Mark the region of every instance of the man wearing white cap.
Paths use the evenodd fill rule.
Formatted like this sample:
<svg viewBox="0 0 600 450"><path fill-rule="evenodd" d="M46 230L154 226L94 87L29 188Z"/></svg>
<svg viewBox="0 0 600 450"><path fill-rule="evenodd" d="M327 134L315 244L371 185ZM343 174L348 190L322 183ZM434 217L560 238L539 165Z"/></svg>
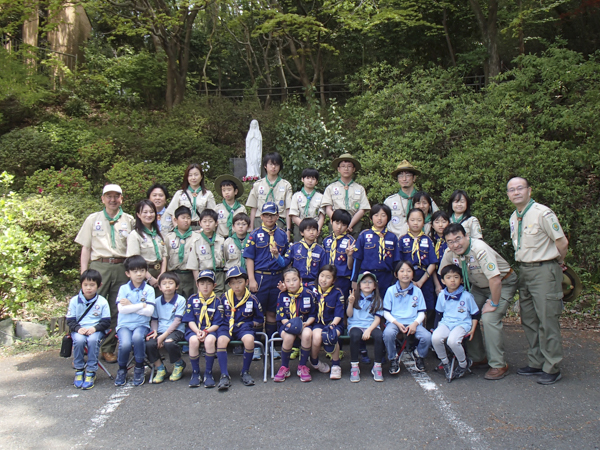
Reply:
<svg viewBox="0 0 600 450"><path fill-rule="evenodd" d="M116 298L120 287L128 282L123 263L125 258L127 246L127 237L135 225L135 221L131 215L123 213L121 206L123 200L121 186L110 184L104 187L101 200L105 207L103 211L97 212L88 216L75 239L76 242L82 245L80 267L81 273L90 268L98 271L102 276L102 284L97 293L108 300L111 312L111 333L104 342L101 351L102 359L113 364L117 359L114 353L116 345L115 333L118 312L116 304Z"/></svg>

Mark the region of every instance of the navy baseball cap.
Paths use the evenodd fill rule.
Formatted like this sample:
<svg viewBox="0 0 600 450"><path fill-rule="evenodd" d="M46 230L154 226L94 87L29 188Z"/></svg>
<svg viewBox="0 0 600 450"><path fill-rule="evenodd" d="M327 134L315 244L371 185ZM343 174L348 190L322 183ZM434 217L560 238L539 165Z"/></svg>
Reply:
<svg viewBox="0 0 600 450"><path fill-rule="evenodd" d="M226 276L226 282L233 278L242 277L247 280L249 278L248 277L245 271L239 266L233 266L227 271Z"/></svg>
<svg viewBox="0 0 600 450"><path fill-rule="evenodd" d="M334 351L336 345L338 341L338 337L336 327L329 326L322 329L322 340L325 351L329 353Z"/></svg>
<svg viewBox="0 0 600 450"><path fill-rule="evenodd" d="M214 271L210 270L204 270L199 273L199 274L196 281L198 281L202 279L209 279L214 283L216 278L215 273Z"/></svg>
<svg viewBox="0 0 600 450"><path fill-rule="evenodd" d="M262 207L261 214L278 214L279 212L278 208L276 204L272 202L266 202Z"/></svg>
<svg viewBox="0 0 600 450"><path fill-rule="evenodd" d="M288 323L286 325L283 330L284 331L290 334L297 335L301 334L302 333L303 325L302 319L299 317L295 317L297 318L290 319Z"/></svg>

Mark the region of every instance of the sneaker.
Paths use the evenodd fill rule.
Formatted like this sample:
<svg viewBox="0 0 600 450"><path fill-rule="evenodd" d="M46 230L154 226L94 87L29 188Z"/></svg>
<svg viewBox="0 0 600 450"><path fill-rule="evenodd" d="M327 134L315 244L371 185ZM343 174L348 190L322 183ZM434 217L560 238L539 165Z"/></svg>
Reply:
<svg viewBox="0 0 600 450"><path fill-rule="evenodd" d="M394 375L399 373L400 371L400 367L399 362L397 358L391 360L390 364L389 373Z"/></svg>
<svg viewBox="0 0 600 450"><path fill-rule="evenodd" d="M189 385L190 388L194 388L199 387L202 381L199 373L194 371L191 376L190 380Z"/></svg>
<svg viewBox="0 0 600 450"><path fill-rule="evenodd" d="M353 382L359 382L360 380L360 370L358 366L351 366L350 381Z"/></svg>
<svg viewBox="0 0 600 450"><path fill-rule="evenodd" d="M374 381L379 382L383 382L384 380L382 373L382 369L381 365L377 366L373 366L372 371L371 369L372 376L373 374Z"/></svg>
<svg viewBox="0 0 600 450"><path fill-rule="evenodd" d="M277 351L274 349L273 352L273 358L274 360L278 360L281 359L281 354Z"/></svg>
<svg viewBox="0 0 600 450"><path fill-rule="evenodd" d="M527 376L538 375L543 375L544 373L542 369L535 368L529 367L531 366L528 366L518 369L516 373L519 375Z"/></svg>
<svg viewBox="0 0 600 450"><path fill-rule="evenodd" d="M78 370L80 371L76 371L75 377L73 383L75 388L82 388L82 387L84 380L84 371L82 370Z"/></svg>
<svg viewBox="0 0 600 450"><path fill-rule="evenodd" d="M425 367L423 358L416 356L414 356L415 365L415 369L419 372L425 372Z"/></svg>
<svg viewBox="0 0 600 450"><path fill-rule="evenodd" d="M249 372L246 371L241 374L241 379L242 383L246 386L253 386L255 383L254 379L253 379L249 373Z"/></svg>
<svg viewBox="0 0 600 450"><path fill-rule="evenodd" d="M180 380L182 377L183 372L186 366L185 362L181 360L181 364L177 364L177 363L174 365L172 374L170 375L169 380L173 382L176 381Z"/></svg>
<svg viewBox="0 0 600 450"><path fill-rule="evenodd" d="M468 368L466 367L460 367L460 365L456 366L452 375L452 380L464 377L468 371Z"/></svg>
<svg viewBox="0 0 600 450"><path fill-rule="evenodd" d="M540 377L537 382L538 384L545 385L550 385L555 383L560 380L562 376L560 372L558 372L554 374L549 374L544 372Z"/></svg>
<svg viewBox="0 0 600 450"><path fill-rule="evenodd" d="M216 385L216 383L213 377L212 372L212 371L208 372L205 372L204 375L204 387L207 388L214 388Z"/></svg>
<svg viewBox="0 0 600 450"><path fill-rule="evenodd" d="M220 391L229 389L231 385L230 378L230 376L223 374L220 379L217 389Z"/></svg>
<svg viewBox="0 0 600 450"><path fill-rule="evenodd" d="M298 368L297 373L300 378L301 382L308 382L312 381L312 378L310 374L310 369L305 365L299 365Z"/></svg>
<svg viewBox="0 0 600 450"><path fill-rule="evenodd" d="M331 368L330 380L331 379L335 379L333 380L341 379L342 373L342 371L341 366L337 365L333 365Z"/></svg>
<svg viewBox="0 0 600 450"><path fill-rule="evenodd" d="M243 346L239 345L237 346L235 346L233 350L233 354L237 356L243 356L244 350Z"/></svg>
<svg viewBox="0 0 600 450"><path fill-rule="evenodd" d="M253 361L257 361L261 360L262 356L262 351L260 347L255 347L252 359Z"/></svg>
<svg viewBox="0 0 600 450"><path fill-rule="evenodd" d="M274 378L274 382L281 382L285 381L285 379L291 376L291 373L287 367L283 366L282 365Z"/></svg>
<svg viewBox="0 0 600 450"><path fill-rule="evenodd" d="M164 365L161 365L158 369L157 367L153 380L152 378L152 383L158 384L163 382L167 374L166 369Z"/></svg>
<svg viewBox="0 0 600 450"><path fill-rule="evenodd" d="M330 371L331 370L329 365L319 360L317 364L315 365L311 364L313 363L309 361L309 363L312 368L317 370L322 373L329 373Z"/></svg>
<svg viewBox="0 0 600 450"><path fill-rule="evenodd" d="M360 355L360 362L366 364L370 364L371 362L371 361L368 355L368 352L364 351L363 353L361 350Z"/></svg>
<svg viewBox="0 0 600 450"><path fill-rule="evenodd" d="M300 354L300 349L298 348L293 347L290 356L290 360L293 360L298 358Z"/></svg>
<svg viewBox="0 0 600 450"><path fill-rule="evenodd" d="M85 377L85 379L82 386L82 390L89 390L93 388L95 384L96 377L96 373L88 372L86 372Z"/></svg>
<svg viewBox="0 0 600 450"><path fill-rule="evenodd" d="M144 384L145 380L145 369L144 367L138 368L140 367L135 367L134 370L133 385L136 386L140 386Z"/></svg>
<svg viewBox="0 0 600 450"><path fill-rule="evenodd" d="M341 350L339 352L339 359L342 360L344 356L344 352L345 351Z"/></svg>
<svg viewBox="0 0 600 450"><path fill-rule="evenodd" d="M441 366L445 376L448 381L450 381L452 378L452 374L451 367L450 363L443 364L442 362Z"/></svg>
<svg viewBox="0 0 600 450"><path fill-rule="evenodd" d="M119 369L116 376L114 384L116 385L114 386L122 386L126 384L127 369Z"/></svg>

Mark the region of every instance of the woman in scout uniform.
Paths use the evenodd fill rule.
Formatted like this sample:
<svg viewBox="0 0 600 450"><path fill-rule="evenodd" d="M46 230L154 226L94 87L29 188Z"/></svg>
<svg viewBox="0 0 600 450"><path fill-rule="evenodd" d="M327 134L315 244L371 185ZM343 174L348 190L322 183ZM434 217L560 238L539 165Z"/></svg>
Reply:
<svg viewBox="0 0 600 450"><path fill-rule="evenodd" d="M196 230L200 229L199 220L199 214L206 209L215 209L216 205L214 195L205 188L205 181L201 166L198 164L194 163L189 165L184 174L183 179L182 188L176 192L165 212L164 219L170 231L175 227L172 224L172 218L176 209L180 206L185 206L191 209L192 215L192 229Z"/></svg>
<svg viewBox="0 0 600 450"><path fill-rule="evenodd" d="M148 189L147 194L147 198L152 201L155 205L157 212L157 222L159 227L159 231L165 233L171 228L161 223L161 220L166 211L166 204L168 196L168 192L167 187L161 184L155 183Z"/></svg>
<svg viewBox="0 0 600 450"><path fill-rule="evenodd" d="M301 221L306 218L314 218L318 223L318 235L320 235L324 221L324 212L321 206L323 195L315 189L319 179L319 174L318 170L311 168L307 168L302 171L301 178L303 185L301 191L297 192L293 195L289 214L294 225L294 241L297 242L301 240L301 234L299 229Z"/></svg>
<svg viewBox="0 0 600 450"><path fill-rule="evenodd" d="M331 165L333 169L337 171L340 176L338 180L328 186L325 190L321 204L331 221L334 210L343 209L351 213L352 219L347 231L357 238L362 228L361 220L365 213L371 208L364 187L353 181L353 177L356 171L361 169L361 165L350 153L345 153L333 161Z"/></svg>
<svg viewBox="0 0 600 450"><path fill-rule="evenodd" d="M420 191L415 193L413 197L413 201L414 207L421 209L424 213L425 217L425 222L423 228L423 232L427 235L429 235L431 231L432 209L433 202L431 198L425 191Z"/></svg>
<svg viewBox="0 0 600 450"><path fill-rule="evenodd" d="M136 219L135 228L129 235L127 239L127 257L137 255L141 255L147 263L149 268L146 274L146 279L149 284L155 288L155 292L157 296L161 294L158 288L158 277L167 270L167 250L162 235L158 230L158 226L156 216L156 206L149 200L145 199L140 201L136 206Z"/></svg>
<svg viewBox="0 0 600 450"><path fill-rule="evenodd" d="M448 210L451 215L450 220L451 223L458 223L462 225L466 232L468 237L479 239L483 239L480 223L477 218L471 215L471 201L467 194L464 190L455 190L450 198Z"/></svg>
<svg viewBox="0 0 600 450"><path fill-rule="evenodd" d="M234 234L233 227L233 219L235 215L242 213L246 214L246 207L238 202L237 199L244 194L244 187L241 181L232 175L220 175L215 181L215 188L224 200L216 206L215 210L218 215L218 224L217 233L226 239Z"/></svg>

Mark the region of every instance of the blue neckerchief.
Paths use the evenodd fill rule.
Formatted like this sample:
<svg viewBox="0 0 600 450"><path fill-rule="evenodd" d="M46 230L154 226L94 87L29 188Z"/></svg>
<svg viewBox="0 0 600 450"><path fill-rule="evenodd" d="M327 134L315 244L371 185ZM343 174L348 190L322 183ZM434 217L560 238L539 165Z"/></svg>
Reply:
<svg viewBox="0 0 600 450"><path fill-rule="evenodd" d="M413 290L414 286L413 287L412 281L406 289L402 289L399 281L397 281L395 285L396 290L395 297L402 295L402 296L411 295L413 294Z"/></svg>
<svg viewBox="0 0 600 450"><path fill-rule="evenodd" d="M460 285L457 290L452 293L448 293L447 289L446 287L443 291L445 298L446 301L455 300L453 301L458 301L462 295L464 291L464 286Z"/></svg>
<svg viewBox="0 0 600 450"><path fill-rule="evenodd" d="M85 297L82 291L80 290L78 294L78 301L79 301L87 305L97 300L98 298L98 293L91 299L89 300Z"/></svg>

